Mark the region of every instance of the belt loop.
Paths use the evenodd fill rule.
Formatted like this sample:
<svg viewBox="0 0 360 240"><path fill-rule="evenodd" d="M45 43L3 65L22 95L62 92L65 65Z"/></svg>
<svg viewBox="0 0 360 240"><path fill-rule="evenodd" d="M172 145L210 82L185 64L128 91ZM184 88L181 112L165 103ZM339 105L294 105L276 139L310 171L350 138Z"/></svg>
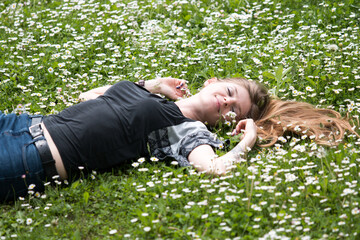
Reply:
<svg viewBox="0 0 360 240"><path fill-rule="evenodd" d="M41 115L30 115L30 117L31 121L30 126L41 123L43 119L43 116Z"/></svg>

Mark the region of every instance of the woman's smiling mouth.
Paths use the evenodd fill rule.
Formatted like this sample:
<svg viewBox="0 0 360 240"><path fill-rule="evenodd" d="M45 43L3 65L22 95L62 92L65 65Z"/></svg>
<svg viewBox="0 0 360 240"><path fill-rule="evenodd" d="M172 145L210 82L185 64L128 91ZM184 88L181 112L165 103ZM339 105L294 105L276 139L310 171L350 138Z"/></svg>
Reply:
<svg viewBox="0 0 360 240"><path fill-rule="evenodd" d="M215 94L216 104L218 113L220 113L220 103L216 95Z"/></svg>

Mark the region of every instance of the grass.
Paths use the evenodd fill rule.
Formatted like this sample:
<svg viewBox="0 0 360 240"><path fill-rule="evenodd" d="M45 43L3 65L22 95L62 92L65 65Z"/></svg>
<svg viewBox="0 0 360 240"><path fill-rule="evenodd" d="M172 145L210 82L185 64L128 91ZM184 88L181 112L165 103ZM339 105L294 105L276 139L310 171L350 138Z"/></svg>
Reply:
<svg viewBox="0 0 360 240"><path fill-rule="evenodd" d="M309 102L319 107L335 109L351 120L359 133L360 94L359 27L359 3L354 0L330 1L295 0L271 1L238 0L176 1L122 1L110 0L16 1L4 0L0 5L0 99L2 112L53 114L78 102L77 96L83 91L124 80L152 79L158 76L170 76L188 79L194 94L204 80L213 77L244 77L262 82L280 98ZM318 146L310 140L288 135L274 147L264 149L254 148L245 161L227 176L218 178L197 174L190 168L180 168L167 162L146 162L137 167L125 166L110 173L93 175L67 186L47 187L44 194L29 197L0 207L0 238L43 239L307 239L358 239L360 230L359 185L360 140L352 135L347 135L345 142L334 148ZM218 130L220 137L227 138L224 130ZM232 138L230 145L237 144Z"/></svg>

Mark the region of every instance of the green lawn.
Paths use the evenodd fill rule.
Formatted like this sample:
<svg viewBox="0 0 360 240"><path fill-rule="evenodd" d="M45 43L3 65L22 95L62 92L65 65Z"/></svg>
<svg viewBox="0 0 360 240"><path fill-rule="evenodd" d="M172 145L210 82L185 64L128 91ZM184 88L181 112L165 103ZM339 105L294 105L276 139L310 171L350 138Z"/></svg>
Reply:
<svg viewBox="0 0 360 240"><path fill-rule="evenodd" d="M123 0L68 0L58 1L36 0L13 1L5 0L0 3L0 110L4 112L52 114L78 102L78 95L83 91L124 80L152 79L158 76L169 76L188 79L193 95L205 80L211 77L244 77L262 82L279 98L309 102L319 107L335 109L352 121L359 133L360 91L360 3L355 0L266 0L262 1L248 0L176 0L133 1ZM47 187L45 194L37 194L0 207L0 239L203 239L359 239L360 229L359 182L360 140L353 135L348 134L344 143L335 148L318 146L310 139L288 136L273 147L263 149L256 147L250 152L245 161L226 177L213 177L196 173L192 168L181 168L168 162L145 162L136 167L129 165L110 174L96 174L67 186ZM230 129L217 129L218 137L229 138L226 134ZM236 144L236 139L230 138L230 147Z"/></svg>

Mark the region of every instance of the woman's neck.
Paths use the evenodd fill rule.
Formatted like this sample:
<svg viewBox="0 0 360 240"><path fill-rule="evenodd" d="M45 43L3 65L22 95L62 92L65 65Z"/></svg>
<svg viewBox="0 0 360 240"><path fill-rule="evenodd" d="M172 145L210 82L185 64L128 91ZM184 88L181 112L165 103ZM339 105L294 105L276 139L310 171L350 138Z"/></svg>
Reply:
<svg viewBox="0 0 360 240"><path fill-rule="evenodd" d="M200 121L202 121L202 119L197 110L198 107L196 103L196 95L193 96L188 98L182 99L174 103L177 105L184 116L193 120Z"/></svg>

